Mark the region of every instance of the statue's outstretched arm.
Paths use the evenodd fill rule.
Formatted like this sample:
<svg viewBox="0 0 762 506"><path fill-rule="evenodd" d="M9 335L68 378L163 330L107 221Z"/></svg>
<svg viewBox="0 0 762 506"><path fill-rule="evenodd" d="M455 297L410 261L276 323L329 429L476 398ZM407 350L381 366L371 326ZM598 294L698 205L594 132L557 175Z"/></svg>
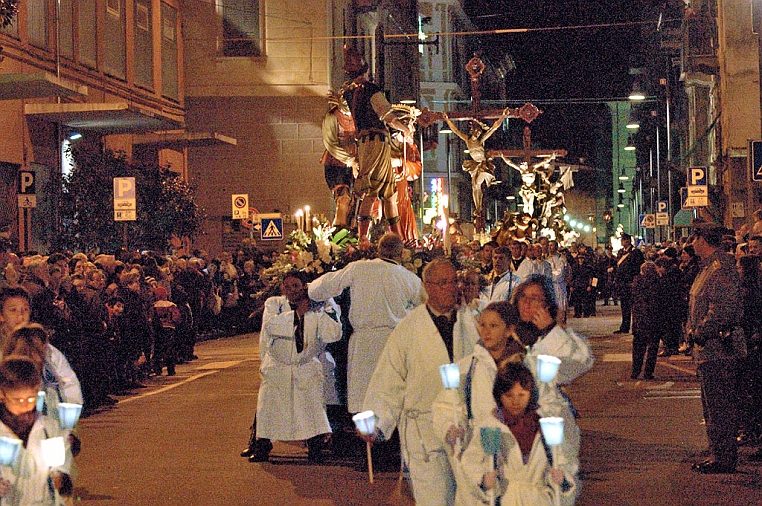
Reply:
<svg viewBox="0 0 762 506"><path fill-rule="evenodd" d="M455 125L450 119L445 110L443 113L443 117L445 121L452 131L460 138L465 141L467 141L469 137L459 130Z"/></svg>

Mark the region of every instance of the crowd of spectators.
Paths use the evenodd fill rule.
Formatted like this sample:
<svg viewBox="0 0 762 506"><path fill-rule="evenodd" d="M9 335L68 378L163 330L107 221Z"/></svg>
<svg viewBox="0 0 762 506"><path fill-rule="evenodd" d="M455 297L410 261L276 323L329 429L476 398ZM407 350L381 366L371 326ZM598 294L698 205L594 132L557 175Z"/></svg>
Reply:
<svg viewBox="0 0 762 506"><path fill-rule="evenodd" d="M112 396L144 386L149 377L162 374L175 375L175 365L195 359L194 346L198 339L231 335L249 330L249 317L273 290L260 279L259 272L271 264L272 258L252 248L239 250L236 254L226 253L210 260L203 251L194 251L192 255L169 256L148 252L118 252L114 255L59 252L43 255L32 252L23 255L13 254L7 241L0 244L0 290L21 289L28 294L31 305L31 321L42 324L48 330L50 343L64 353L81 381L87 412L117 402Z"/></svg>

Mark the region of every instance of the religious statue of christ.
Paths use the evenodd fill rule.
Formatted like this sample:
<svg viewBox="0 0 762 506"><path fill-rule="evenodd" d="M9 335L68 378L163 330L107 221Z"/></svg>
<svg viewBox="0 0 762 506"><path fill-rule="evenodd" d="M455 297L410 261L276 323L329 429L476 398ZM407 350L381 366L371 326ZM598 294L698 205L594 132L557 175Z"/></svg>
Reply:
<svg viewBox="0 0 762 506"><path fill-rule="evenodd" d="M471 175L472 185L472 195L474 203L474 213L479 223L483 220L483 195L482 184L486 183L488 187L495 183L494 166L485 149L485 142L499 127L509 114L510 110L506 108L490 128L484 124L475 119L470 120L472 124L470 134L467 135L458 129L445 112L441 113L444 119L454 133L465 142L468 149L470 158L463 162L462 168Z"/></svg>

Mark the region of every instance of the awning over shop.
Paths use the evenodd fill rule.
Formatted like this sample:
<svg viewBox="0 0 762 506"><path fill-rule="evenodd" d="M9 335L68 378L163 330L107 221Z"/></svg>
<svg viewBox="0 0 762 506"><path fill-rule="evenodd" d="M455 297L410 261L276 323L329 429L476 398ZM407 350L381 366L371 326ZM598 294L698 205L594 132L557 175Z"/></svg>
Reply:
<svg viewBox="0 0 762 506"><path fill-rule="evenodd" d="M215 132L196 132L174 131L168 131L136 135L133 139L133 144L153 145L162 149L174 149L178 150L187 147L203 147L219 145L237 145L237 139Z"/></svg>
<svg viewBox="0 0 762 506"><path fill-rule="evenodd" d="M0 100L9 100L43 98L57 96L63 97L78 96L87 96L88 92L87 86L77 84L46 72L37 73L10 73L0 74Z"/></svg>
<svg viewBox="0 0 762 506"><path fill-rule="evenodd" d="M35 118L58 123L74 129L89 130L100 130L103 134L114 133L129 133L150 132L160 130L175 130L183 126L182 121L125 102L101 103L25 104L24 113L29 118Z"/></svg>

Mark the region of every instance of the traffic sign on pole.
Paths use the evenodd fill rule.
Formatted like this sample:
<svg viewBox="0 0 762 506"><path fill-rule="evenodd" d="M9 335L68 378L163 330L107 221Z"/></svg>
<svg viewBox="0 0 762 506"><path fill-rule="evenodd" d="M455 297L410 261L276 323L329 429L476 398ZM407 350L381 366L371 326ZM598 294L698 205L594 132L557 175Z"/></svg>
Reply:
<svg viewBox="0 0 762 506"><path fill-rule="evenodd" d="M232 194L232 220L246 220L249 214L248 209L249 209L248 200L248 194Z"/></svg>

